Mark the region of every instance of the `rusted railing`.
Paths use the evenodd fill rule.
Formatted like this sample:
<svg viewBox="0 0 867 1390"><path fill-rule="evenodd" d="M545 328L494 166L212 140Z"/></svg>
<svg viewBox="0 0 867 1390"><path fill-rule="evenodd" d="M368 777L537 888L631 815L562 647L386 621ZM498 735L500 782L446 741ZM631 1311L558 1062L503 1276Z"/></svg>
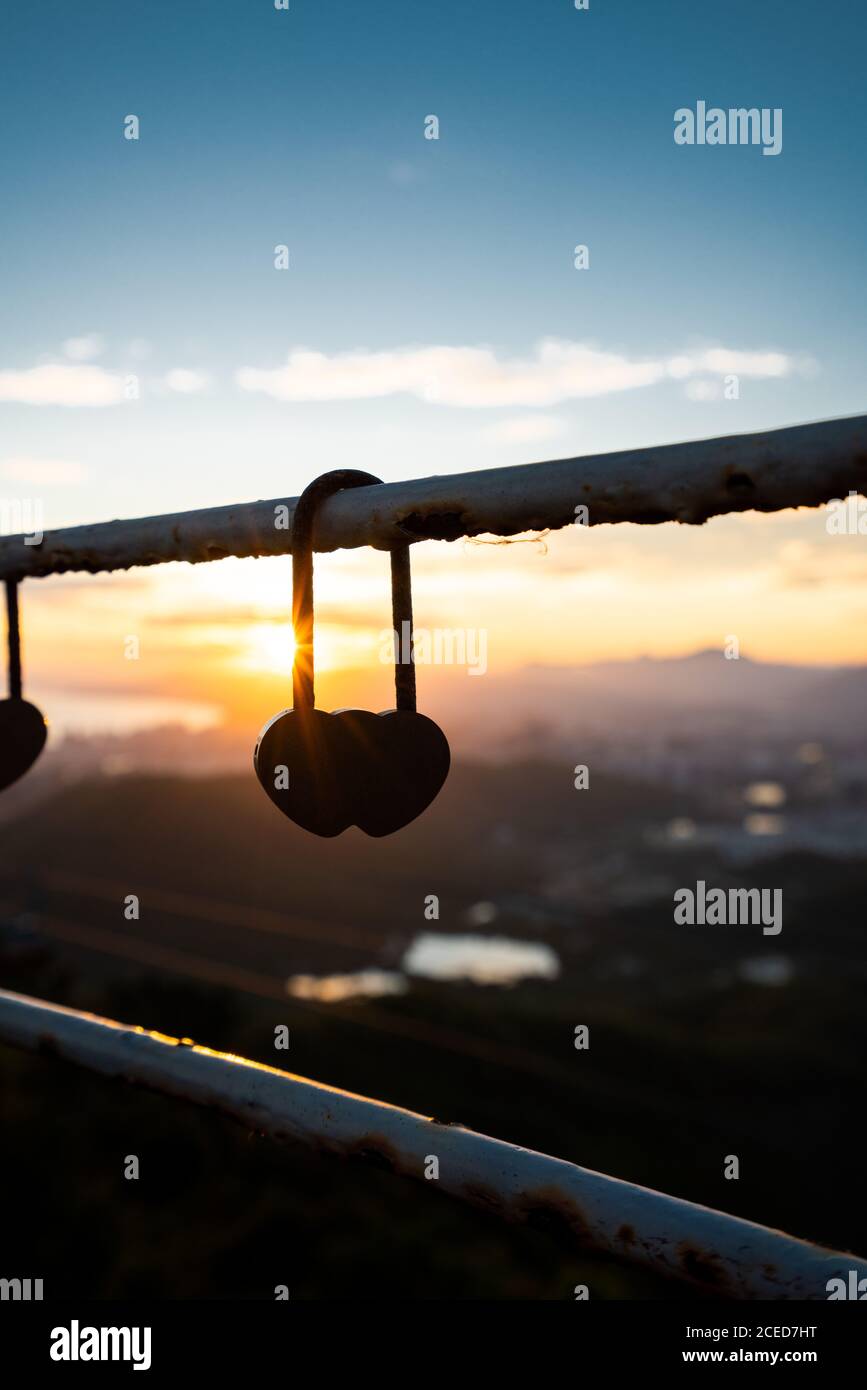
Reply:
<svg viewBox="0 0 867 1390"><path fill-rule="evenodd" d="M429 1184L514 1220L541 1220L562 1230L578 1247L597 1249L729 1297L826 1299L829 1279L867 1278L867 1263L853 1255L821 1248L773 1230L470 1131L226 1054L0 990L0 1041L55 1055L111 1077L143 1082L169 1095L212 1106L277 1139L298 1140L326 1152L366 1157L395 1172L423 1179L438 1167ZM578 507L587 507L587 523L699 523L721 513L812 506L867 489L867 415L766 432L361 488L332 497L318 513L314 541L317 550L420 541L560 528L575 521ZM192 562L290 553L294 498L62 529L41 538L16 536L0 539L0 579L36 577L76 570L91 573L180 560Z"/></svg>
<svg viewBox="0 0 867 1390"><path fill-rule="evenodd" d="M826 1299L828 1280L867 1277L867 1263L849 1254L819 1247L765 1227L589 1170L556 1158L234 1056L10 992L0 990L0 1040L66 1060L113 1078L134 1082L199 1105L213 1107L260 1133L314 1147L321 1152L366 1160L392 1172L417 1179L512 1221L536 1222L561 1233L579 1249L594 1249L696 1284L723 1297L746 1299Z"/></svg>
<svg viewBox="0 0 867 1390"><path fill-rule="evenodd" d="M713 516L745 510L774 511L790 507L813 506L867 488L867 415L778 430L379 485L340 493L325 502L317 514L313 546L320 551L371 545L379 548L427 539L453 540L486 533L507 536L530 530L557 529L575 522L577 506L588 507L587 524L680 522L696 525ZM173 561L203 562L225 558L288 554L291 549L291 523L296 499L288 498L67 528L46 533L40 544L27 544L23 535L0 539L0 577L37 577L74 570L94 573Z"/></svg>

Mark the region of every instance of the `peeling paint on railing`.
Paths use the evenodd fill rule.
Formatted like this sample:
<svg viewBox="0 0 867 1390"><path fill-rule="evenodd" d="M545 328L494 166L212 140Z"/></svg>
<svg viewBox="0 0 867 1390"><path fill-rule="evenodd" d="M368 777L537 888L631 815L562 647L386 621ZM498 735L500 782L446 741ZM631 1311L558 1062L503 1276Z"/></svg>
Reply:
<svg viewBox="0 0 867 1390"><path fill-rule="evenodd" d="M829 1279L867 1276L867 1262L848 1254L819 1247L776 1231L468 1130L192 1043L0 990L0 1040L207 1107L275 1139L302 1143L323 1153L362 1161L395 1174L422 1180L431 1200L439 1190L477 1205L503 1219L524 1222L556 1233L579 1251L592 1249L694 1284L722 1299L826 1299ZM424 1179L432 1157L437 1159L438 1178Z"/></svg>
<svg viewBox="0 0 867 1390"><path fill-rule="evenodd" d="M671 521L697 525L716 515L747 510L770 512L793 507L814 507L852 491L867 492L867 416L858 416L756 433L384 484L340 493L324 502L317 516L313 547L319 551L370 545L384 550L398 543L435 539L450 541L483 534L508 536L530 531L559 529L575 522L577 506L587 506L589 525L627 522L649 524ZM50 575L67 571L102 572L174 561L202 562L228 558L289 554L294 497L46 531L40 545L26 544L24 535L0 538L0 578Z"/></svg>

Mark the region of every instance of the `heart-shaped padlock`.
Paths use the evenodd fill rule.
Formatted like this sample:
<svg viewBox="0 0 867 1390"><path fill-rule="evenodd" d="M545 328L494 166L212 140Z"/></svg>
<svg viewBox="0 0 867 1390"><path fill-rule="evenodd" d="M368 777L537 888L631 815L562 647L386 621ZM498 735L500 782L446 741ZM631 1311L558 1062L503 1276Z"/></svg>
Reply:
<svg viewBox="0 0 867 1390"><path fill-rule="evenodd" d="M22 698L22 687L18 598L18 580L6 579L6 590L8 626L9 680L9 697L0 701L0 790L4 790L29 770L43 749L47 735L46 723L40 711L32 704Z"/></svg>
<svg viewBox="0 0 867 1390"><path fill-rule="evenodd" d="M329 713L315 708L313 658L313 523L318 505L340 489L380 484L381 480L358 470L333 470L312 482L299 497L293 519L293 622L296 642L293 670L293 708L277 714L261 729L254 755L254 767L264 790L277 807L299 826L322 837L335 837L353 824L372 837L383 837L403 827L423 812L441 789L450 768L450 750L444 734L432 720L416 712L415 665L395 661L396 709L378 714L352 708ZM397 633L412 632L409 544L400 544L391 549L393 626Z"/></svg>

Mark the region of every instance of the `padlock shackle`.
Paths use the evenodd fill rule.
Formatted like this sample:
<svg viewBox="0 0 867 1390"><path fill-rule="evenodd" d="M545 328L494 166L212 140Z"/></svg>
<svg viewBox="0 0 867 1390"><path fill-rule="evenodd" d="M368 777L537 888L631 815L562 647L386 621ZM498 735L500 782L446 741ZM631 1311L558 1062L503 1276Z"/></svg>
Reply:
<svg viewBox="0 0 867 1390"><path fill-rule="evenodd" d="M22 698L22 684L19 611L18 598L18 578L7 578L5 582L7 615L8 684L9 699L19 700Z"/></svg>
<svg viewBox="0 0 867 1390"><path fill-rule="evenodd" d="M298 712L315 706L313 643L314 615L313 586L313 529L317 510L323 501L341 490L380 484L382 480L359 470L344 469L327 472L311 482L299 497L293 517L292 538L293 616L295 647L293 666L293 708ZM391 547L392 619L397 641L395 656L396 709L414 711L416 707L416 693L409 544L399 544ZM407 663L400 660L405 630L410 636L410 659Z"/></svg>

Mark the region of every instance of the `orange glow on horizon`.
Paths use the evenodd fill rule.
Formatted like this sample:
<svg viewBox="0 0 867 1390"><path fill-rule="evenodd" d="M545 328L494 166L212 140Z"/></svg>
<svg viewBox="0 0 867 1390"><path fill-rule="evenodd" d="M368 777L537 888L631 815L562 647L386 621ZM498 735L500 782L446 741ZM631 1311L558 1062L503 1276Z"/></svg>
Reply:
<svg viewBox="0 0 867 1390"><path fill-rule="evenodd" d="M867 663L862 597L867 568L859 539L829 537L820 511L725 518L700 526L568 528L547 538L544 547L426 544L413 548L415 630L485 632L488 674L475 681L451 665L419 665L419 707L436 691L449 690L471 715L480 684L500 680L504 714L521 669L536 665L570 667L642 657L678 657L702 649L720 649L730 633L738 636L741 652L754 660L809 665ZM61 696L79 704L91 697L113 716L112 706L190 702L191 727L203 721L202 706L212 707L215 721L234 727L256 726L290 703L294 643L291 622L291 561L233 559L195 566L176 564L106 576L68 576L26 585L22 604L25 688L60 719ZM317 557L315 651L317 702L323 707L391 708L394 699L389 641L391 618L387 558L370 550ZM139 638L139 659L124 659L127 636Z"/></svg>

